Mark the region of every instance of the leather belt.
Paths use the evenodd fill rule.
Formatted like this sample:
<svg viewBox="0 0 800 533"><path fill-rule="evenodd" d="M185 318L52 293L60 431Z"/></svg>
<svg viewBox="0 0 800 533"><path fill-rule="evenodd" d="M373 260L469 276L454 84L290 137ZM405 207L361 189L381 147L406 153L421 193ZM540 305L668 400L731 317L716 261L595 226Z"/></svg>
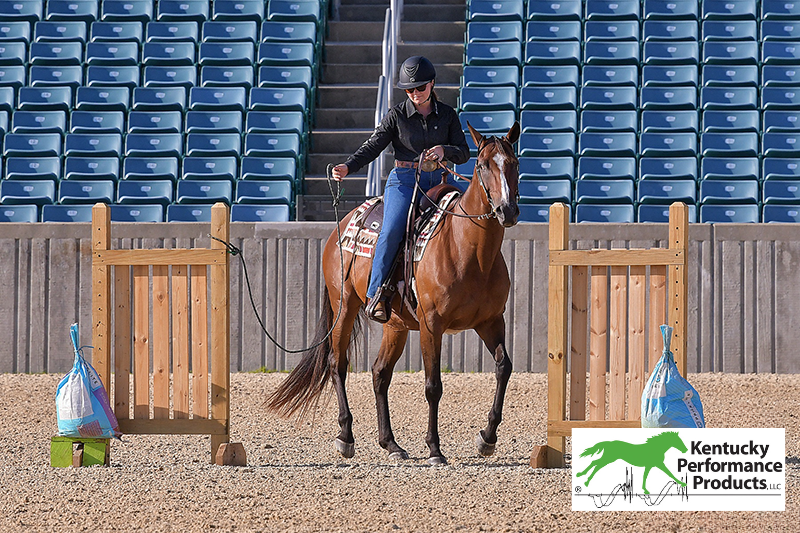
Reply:
<svg viewBox="0 0 800 533"><path fill-rule="evenodd" d="M437 161L432 161L428 160L422 162L421 170L426 172L430 172L434 171L439 168ZM417 168L418 163L414 161L405 161L395 160L395 166L402 168ZM445 160L444 165L449 165Z"/></svg>

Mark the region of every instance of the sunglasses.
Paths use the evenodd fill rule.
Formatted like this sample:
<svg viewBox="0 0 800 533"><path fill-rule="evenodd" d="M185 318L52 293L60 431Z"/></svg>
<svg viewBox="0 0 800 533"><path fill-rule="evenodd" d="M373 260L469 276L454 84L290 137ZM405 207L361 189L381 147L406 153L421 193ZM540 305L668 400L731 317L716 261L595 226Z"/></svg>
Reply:
<svg viewBox="0 0 800 533"><path fill-rule="evenodd" d="M416 87L408 89L404 89L407 94L411 94L415 92L415 91L418 92L423 93L426 89L428 85L428 83L425 84L417 87Z"/></svg>

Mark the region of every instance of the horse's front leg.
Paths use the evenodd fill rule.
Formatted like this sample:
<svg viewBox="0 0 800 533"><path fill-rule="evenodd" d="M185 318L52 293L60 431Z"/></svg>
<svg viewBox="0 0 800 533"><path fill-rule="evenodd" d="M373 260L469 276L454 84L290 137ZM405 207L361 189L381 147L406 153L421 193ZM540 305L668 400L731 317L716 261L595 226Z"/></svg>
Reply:
<svg viewBox="0 0 800 533"><path fill-rule="evenodd" d="M481 430L476 438L476 443L479 454L483 456L490 456L494 453L497 440L497 429L501 422L505 395L509 379L512 372L512 364L505 347L505 323L502 315L491 321L474 328L494 357L496 365L496 389L493 404L489 413L487 426Z"/></svg>
<svg viewBox="0 0 800 533"><path fill-rule="evenodd" d="M438 328L432 328L430 324L420 323L420 341L424 367L426 376L425 385L425 394L429 407L428 428L426 442L430 450L428 463L432 465L443 465L448 464L440 449L440 440L438 426L438 410L443 391L440 362L442 333Z"/></svg>
<svg viewBox="0 0 800 533"><path fill-rule="evenodd" d="M391 427L388 400L388 390L392 379L394 367L402 353L408 336L408 330L396 330L387 324L383 329L383 336L379 354L372 367L373 385L375 395L378 421L379 437L379 444L388 452L391 459L408 459L408 453L397 445Z"/></svg>
<svg viewBox="0 0 800 533"><path fill-rule="evenodd" d="M352 458L355 453L354 436L352 430L353 417L350 409L345 387L348 365L348 353L353 327L361 304L353 292L344 298L344 308L340 322L331 333L331 353L329 363L332 368L332 383L337 396L338 412L338 420L340 431L335 441L336 450L345 458ZM338 307L338 299L332 299L335 317Z"/></svg>

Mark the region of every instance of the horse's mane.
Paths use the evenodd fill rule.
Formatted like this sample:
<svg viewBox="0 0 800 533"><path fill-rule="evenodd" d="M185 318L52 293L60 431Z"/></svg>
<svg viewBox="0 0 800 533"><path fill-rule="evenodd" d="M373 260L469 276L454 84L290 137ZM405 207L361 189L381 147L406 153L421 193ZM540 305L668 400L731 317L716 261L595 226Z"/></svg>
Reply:
<svg viewBox="0 0 800 533"><path fill-rule="evenodd" d="M667 432L663 432L652 436L647 439L646 443L656 442L667 438L673 436L678 436L678 433L675 431L669 431Z"/></svg>

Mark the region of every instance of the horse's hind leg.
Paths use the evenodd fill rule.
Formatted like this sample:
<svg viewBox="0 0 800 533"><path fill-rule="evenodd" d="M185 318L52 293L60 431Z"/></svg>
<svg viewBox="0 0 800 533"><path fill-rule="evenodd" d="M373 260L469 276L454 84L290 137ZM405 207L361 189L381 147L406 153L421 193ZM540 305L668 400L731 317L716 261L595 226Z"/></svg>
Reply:
<svg viewBox="0 0 800 533"><path fill-rule="evenodd" d="M494 453L497 440L497 429L502 420L502 413L507 386L512 370L512 364L505 347L505 324L502 315L492 321L475 328L478 334L494 357L496 365L496 389L493 404L489 413L487 426L479 434L476 438L476 443L479 454L483 456L490 456Z"/></svg>
<svg viewBox="0 0 800 533"><path fill-rule="evenodd" d="M336 450L345 458L352 458L355 453L354 438L352 430L353 417L349 407L345 385L348 368L348 350L354 325L361 303L355 293L345 294L342 312L338 323L333 329L331 336L331 349L330 364L333 370L332 375L333 386L336 392L339 411L338 420L340 431L335 441ZM334 309L338 308L339 301L332 296L331 299Z"/></svg>
<svg viewBox="0 0 800 533"><path fill-rule="evenodd" d="M388 402L388 391L392 378L395 365L402 353L408 336L408 330L396 330L386 325L383 329L383 336L379 354L372 367L373 381L377 412L379 435L379 443L389 454L391 459L407 459L409 454L396 443L391 427Z"/></svg>

